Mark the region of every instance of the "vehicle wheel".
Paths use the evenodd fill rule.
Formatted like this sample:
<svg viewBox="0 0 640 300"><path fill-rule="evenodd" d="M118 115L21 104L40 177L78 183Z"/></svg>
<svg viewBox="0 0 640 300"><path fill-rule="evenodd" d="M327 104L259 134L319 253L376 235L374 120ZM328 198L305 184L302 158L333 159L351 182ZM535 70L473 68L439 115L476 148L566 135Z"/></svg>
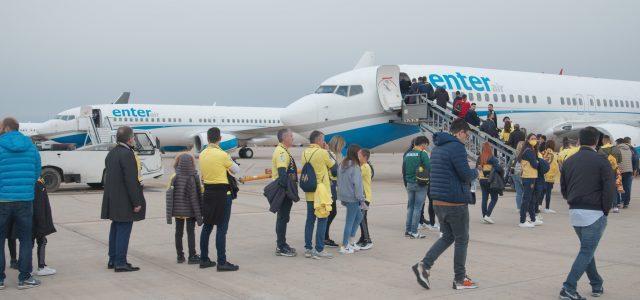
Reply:
<svg viewBox="0 0 640 300"><path fill-rule="evenodd" d="M54 192L59 189L62 179L62 177L58 170L48 167L46 167L42 169L41 176L43 178L44 184L48 192Z"/></svg>
<svg viewBox="0 0 640 300"><path fill-rule="evenodd" d="M252 149L250 148L244 148L245 152L244 150L244 158L250 159L252 158L254 154Z"/></svg>

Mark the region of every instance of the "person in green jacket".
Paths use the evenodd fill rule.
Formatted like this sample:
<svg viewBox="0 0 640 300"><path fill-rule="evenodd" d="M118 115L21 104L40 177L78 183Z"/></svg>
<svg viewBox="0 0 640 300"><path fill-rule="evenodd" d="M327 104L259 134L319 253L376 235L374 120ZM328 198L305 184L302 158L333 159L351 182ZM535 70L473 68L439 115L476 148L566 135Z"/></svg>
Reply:
<svg viewBox="0 0 640 300"><path fill-rule="evenodd" d="M430 170L430 163L428 155L425 150L428 144L428 139L423 136L418 136L415 140L413 149L405 154L403 161L404 178L406 182L406 186L408 194L407 217L405 229L405 236L414 239L420 239L426 237L418 232L418 224L420 220L423 205L427 195L428 185L418 179L416 175L419 171L419 168L425 168L427 171Z"/></svg>

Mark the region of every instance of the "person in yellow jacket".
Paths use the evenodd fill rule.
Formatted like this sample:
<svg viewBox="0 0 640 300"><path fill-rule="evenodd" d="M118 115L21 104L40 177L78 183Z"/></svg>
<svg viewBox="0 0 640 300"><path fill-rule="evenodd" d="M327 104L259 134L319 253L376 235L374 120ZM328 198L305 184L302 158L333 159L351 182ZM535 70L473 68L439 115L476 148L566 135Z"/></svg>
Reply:
<svg viewBox="0 0 640 300"><path fill-rule="evenodd" d="M371 187L372 177L372 171L371 167L368 162L370 158L370 150L363 148L358 152L358 159L360 164L362 181L363 191L364 191L365 203L364 203L367 209L362 209L362 220L360 224L361 235L359 240L357 244L361 250L367 250L373 248L373 243L370 235L367 216L370 206L372 202L372 191Z"/></svg>
<svg viewBox="0 0 640 300"><path fill-rule="evenodd" d="M560 173L559 166L557 159L557 155L555 152L555 148L556 146L554 140L549 140L545 146L546 148L542 154L542 155L545 160L549 165L549 171L544 175L545 179L544 193L545 199L545 209L542 211L545 213L556 213L554 210L550 209L551 193Z"/></svg>
<svg viewBox="0 0 640 300"><path fill-rule="evenodd" d="M535 134L529 134L526 139L524 146L519 154L517 159L522 168L523 197L520 209L520 220L519 227L524 228L531 228L544 223L540 220L537 220L535 212L537 205L533 197L535 182L538 177L538 167L539 157L537 143L539 143ZM529 213L530 221L526 221L526 214Z"/></svg>
<svg viewBox="0 0 640 300"><path fill-rule="evenodd" d="M504 123L504 128L501 130L500 135L501 140L505 142L506 144L509 140L510 136L513 131L512 124L511 126L511 121L506 120Z"/></svg>
<svg viewBox="0 0 640 300"><path fill-rule="evenodd" d="M560 168L561 168L563 163L570 157L579 151L580 147L578 147L575 143L571 143L566 146L563 146L557 156L557 160Z"/></svg>
<svg viewBox="0 0 640 300"><path fill-rule="evenodd" d="M324 241L327 221L331 208L332 202L330 188L330 173L336 175L336 163L330 156L327 150L328 146L325 142L323 133L319 131L313 131L310 135L309 141L312 143L303 151L301 160L303 167L307 162L312 166L316 175L317 185L316 191L312 193L306 192L305 196L307 203L307 215L305 229L305 257L317 259L326 258L333 258L332 255L324 251ZM312 246L312 239L317 218L316 239L316 245L314 249Z"/></svg>

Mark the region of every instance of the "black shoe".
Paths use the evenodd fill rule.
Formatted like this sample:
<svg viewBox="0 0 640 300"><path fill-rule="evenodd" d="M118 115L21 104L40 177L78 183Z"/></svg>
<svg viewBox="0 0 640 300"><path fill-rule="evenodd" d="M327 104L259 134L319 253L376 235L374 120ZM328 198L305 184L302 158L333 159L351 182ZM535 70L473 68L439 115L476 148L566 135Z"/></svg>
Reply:
<svg viewBox="0 0 640 300"><path fill-rule="evenodd" d="M422 287L426 289L430 289L430 283L429 281L430 271L424 268L424 266L422 262L420 262L411 267L416 277L417 281Z"/></svg>
<svg viewBox="0 0 640 300"><path fill-rule="evenodd" d="M592 290L591 296L592 295L594 297L601 297L603 295L604 291L604 289L602 288L599 290Z"/></svg>
<svg viewBox="0 0 640 300"><path fill-rule="evenodd" d="M232 264L227 261L224 262L217 265L217 270L218 272L237 271L239 270L239 266L237 265Z"/></svg>
<svg viewBox="0 0 640 300"><path fill-rule="evenodd" d="M622 209L623 208L624 209L628 209L629 205L623 205Z"/></svg>
<svg viewBox="0 0 640 300"><path fill-rule="evenodd" d="M337 248L339 245L334 241L330 239L328 239L324 241L324 245L327 247L333 248Z"/></svg>
<svg viewBox="0 0 640 300"><path fill-rule="evenodd" d="M114 269L115 266L114 263L110 262L108 262L107 268L110 269ZM133 266L129 263L125 263L130 267Z"/></svg>
<svg viewBox="0 0 640 300"><path fill-rule="evenodd" d="M18 270L19 268L18 261L16 260L11 260L10 263L10 268L13 269Z"/></svg>
<svg viewBox="0 0 640 300"><path fill-rule="evenodd" d="M193 255L195 256L190 256L188 259L188 264L192 265L193 264L200 264L201 260L200 256L197 254Z"/></svg>
<svg viewBox="0 0 640 300"><path fill-rule="evenodd" d="M185 258L184 255L178 255L177 258L177 263L179 263L180 264L185 262Z"/></svg>
<svg viewBox="0 0 640 300"><path fill-rule="evenodd" d="M297 254L294 248L293 248L286 246L284 247L278 247L276 250L275 255L278 256L291 257L295 257Z"/></svg>
<svg viewBox="0 0 640 300"><path fill-rule="evenodd" d="M404 237L411 237L412 236L409 232L405 232L404 235Z"/></svg>
<svg viewBox="0 0 640 300"><path fill-rule="evenodd" d="M201 259L199 266L202 269L216 266L216 262L211 261L210 259Z"/></svg>
<svg viewBox="0 0 640 300"><path fill-rule="evenodd" d="M568 292L563 288L560 293L559 295L559 299L564 300L586 300L586 298L581 296L578 292L576 292L572 294Z"/></svg>
<svg viewBox="0 0 640 300"><path fill-rule="evenodd" d="M125 266L119 267L116 266L114 269L115 272L130 272L139 271L140 269L139 267L135 267L130 264L126 264Z"/></svg>
<svg viewBox="0 0 640 300"><path fill-rule="evenodd" d="M40 286L41 282L37 279L32 276L31 275L28 279L19 281L18 284L18 290L27 289Z"/></svg>

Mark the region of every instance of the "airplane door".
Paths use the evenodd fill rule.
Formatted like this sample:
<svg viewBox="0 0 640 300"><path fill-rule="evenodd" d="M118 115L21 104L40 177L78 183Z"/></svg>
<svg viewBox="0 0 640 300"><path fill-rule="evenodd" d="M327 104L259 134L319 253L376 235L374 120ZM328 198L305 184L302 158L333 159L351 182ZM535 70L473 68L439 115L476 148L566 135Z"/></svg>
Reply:
<svg viewBox="0 0 640 300"><path fill-rule="evenodd" d="M402 98L399 83L400 68L396 65L384 65L377 68L376 82L379 100L384 110L389 111L399 110L402 105Z"/></svg>
<svg viewBox="0 0 640 300"><path fill-rule="evenodd" d="M587 106L587 108L588 114L592 115L595 114L595 113L597 109L596 100L594 96L592 95L587 95L586 98L585 103Z"/></svg>

